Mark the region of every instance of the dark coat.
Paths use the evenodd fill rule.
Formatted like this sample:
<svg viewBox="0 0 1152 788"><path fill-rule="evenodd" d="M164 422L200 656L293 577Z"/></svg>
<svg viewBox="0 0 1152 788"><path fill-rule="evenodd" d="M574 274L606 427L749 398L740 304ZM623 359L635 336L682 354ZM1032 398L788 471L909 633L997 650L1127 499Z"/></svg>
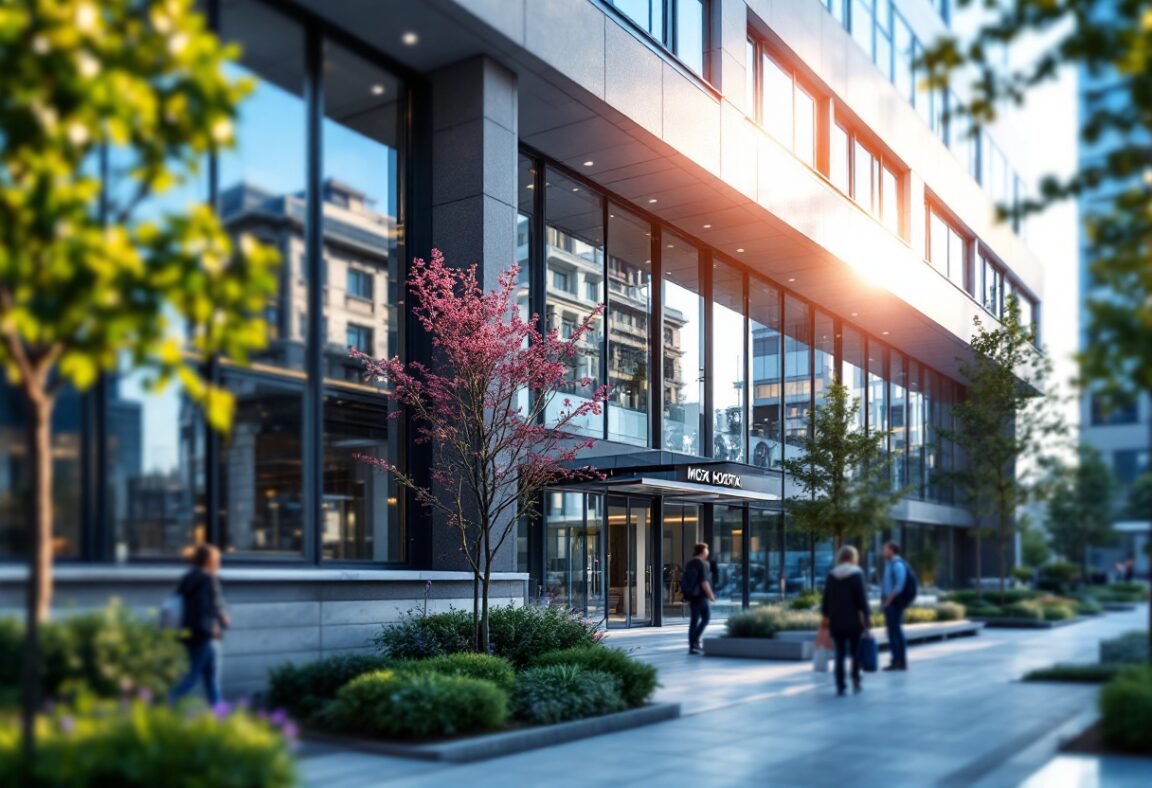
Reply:
<svg viewBox="0 0 1152 788"><path fill-rule="evenodd" d="M183 599L183 627L187 632L187 640L192 643L200 643L221 638L223 629L224 601L218 578L197 567L189 570L182 579L176 591Z"/></svg>
<svg viewBox="0 0 1152 788"><path fill-rule="evenodd" d="M829 630L834 635L858 635L865 629L859 617L862 612L865 621L870 620L870 611L862 571L852 564L840 564L829 573L825 585L822 606L822 614L829 619Z"/></svg>

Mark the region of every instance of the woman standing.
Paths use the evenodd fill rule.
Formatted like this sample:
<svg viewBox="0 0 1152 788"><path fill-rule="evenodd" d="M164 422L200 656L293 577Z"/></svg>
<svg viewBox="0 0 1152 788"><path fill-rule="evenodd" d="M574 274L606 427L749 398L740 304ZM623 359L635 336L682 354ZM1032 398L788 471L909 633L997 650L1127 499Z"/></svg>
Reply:
<svg viewBox="0 0 1152 788"><path fill-rule="evenodd" d="M837 564L828 575L825 585L822 606L822 628L830 633L835 643L835 676L838 695L846 694L845 659L850 650L852 661L852 678L854 692L861 692L861 668L859 660L860 638L869 630L870 612L862 570L858 565L858 552L853 546L843 546L838 554Z"/></svg>

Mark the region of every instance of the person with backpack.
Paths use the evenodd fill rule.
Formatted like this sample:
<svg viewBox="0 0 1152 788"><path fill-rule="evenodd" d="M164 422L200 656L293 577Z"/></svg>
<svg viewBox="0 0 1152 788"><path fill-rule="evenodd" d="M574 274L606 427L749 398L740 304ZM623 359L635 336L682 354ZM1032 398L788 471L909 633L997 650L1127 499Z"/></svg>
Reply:
<svg viewBox="0 0 1152 788"><path fill-rule="evenodd" d="M230 624L218 575L220 564L220 550L213 545L203 544L197 546L192 556L192 567L183 577L175 593L182 599L182 638L188 655L189 673L171 692L169 702L175 704L202 681L208 702L214 706L221 701L220 685L222 656L221 643L223 632Z"/></svg>
<svg viewBox="0 0 1152 788"><path fill-rule="evenodd" d="M694 547L693 558L686 564L680 583L683 596L690 603L691 611L689 634L689 654L700 655L704 653L701 644L701 637L710 620L710 603L716 601L710 580L711 570L708 562L709 548L706 543L697 543Z"/></svg>
<svg viewBox="0 0 1152 788"><path fill-rule="evenodd" d="M903 620L906 609L915 601L918 591L918 583L914 572L900 554L900 545L893 541L887 541L882 549L886 564L882 582L881 597L887 631L891 663L883 670L890 671L898 671L907 670L906 644L903 628Z"/></svg>
<svg viewBox="0 0 1152 788"><path fill-rule="evenodd" d="M830 572L825 583L821 608L822 615L821 634L830 633L835 645L835 675L837 694L842 696L846 693L845 668L846 656L851 655L853 691L858 694L862 689L860 648L862 638L866 636L870 627L870 613L863 573L858 564L858 551L854 547L845 545L841 548L837 557L837 564Z"/></svg>

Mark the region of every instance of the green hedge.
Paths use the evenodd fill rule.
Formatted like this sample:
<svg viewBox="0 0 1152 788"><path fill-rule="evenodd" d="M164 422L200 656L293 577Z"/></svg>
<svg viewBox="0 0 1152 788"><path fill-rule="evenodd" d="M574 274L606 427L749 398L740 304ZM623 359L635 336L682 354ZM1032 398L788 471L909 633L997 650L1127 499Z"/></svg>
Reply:
<svg viewBox="0 0 1152 788"><path fill-rule="evenodd" d="M1038 573L1036 584L1037 588L1061 594L1067 593L1079 584L1081 579L1081 569L1077 564L1069 562L1054 562L1041 567Z"/></svg>
<svg viewBox="0 0 1152 788"><path fill-rule="evenodd" d="M956 602L970 607L978 605L999 605L1001 596L997 589L984 589L981 594L975 589L963 589L950 592L948 596L948 601ZM1006 589L1004 593L1004 604L1013 604L1034 599L1041 593L1031 589Z"/></svg>
<svg viewBox="0 0 1152 788"><path fill-rule="evenodd" d="M434 673L489 681L509 695L514 691L516 678L515 672L510 662L504 658L474 653L458 653L435 657L424 660L397 663L393 668L398 671L409 672Z"/></svg>
<svg viewBox="0 0 1152 788"><path fill-rule="evenodd" d="M982 605L974 605L968 607L968 615L972 618L982 619L987 618L1004 617L1004 611L1000 606L988 604Z"/></svg>
<svg viewBox="0 0 1152 788"><path fill-rule="evenodd" d="M739 612L730 616L726 623L726 631L729 637L744 638L773 638L780 631L803 631L819 629L821 622L821 614L811 611L792 610L774 606L763 606Z"/></svg>
<svg viewBox="0 0 1152 788"><path fill-rule="evenodd" d="M335 700L327 706L322 716L326 724L337 730L357 735L423 738L442 737L503 728L508 716L508 696L492 682L429 672L407 672L384 670L366 674L354 679L339 690Z"/></svg>
<svg viewBox="0 0 1152 788"><path fill-rule="evenodd" d="M491 653L509 659L517 668L527 666L534 656L548 651L596 644L600 636L595 623L584 619L566 608L555 606L544 607L529 605L516 607L511 605L491 608L489 615ZM454 653L470 651L472 647L472 616L471 611L454 611L429 615L411 615L394 625L387 625L374 642L383 654L397 660L417 660Z"/></svg>
<svg viewBox="0 0 1152 788"><path fill-rule="evenodd" d="M286 663L275 668L269 674L268 689L263 703L272 708L283 708L294 718L302 722L314 720L327 703L334 699L339 689L353 679L366 673L385 668L389 663L389 659L376 655L345 655L326 658L301 664Z"/></svg>
<svg viewBox="0 0 1152 788"><path fill-rule="evenodd" d="M1101 641L1100 648L1101 661L1106 663L1129 664L1140 664L1148 662L1149 648L1148 631L1135 630L1123 634L1119 636Z"/></svg>
<svg viewBox="0 0 1152 788"><path fill-rule="evenodd" d="M577 665L588 670L607 673L616 677L621 682L620 693L629 707L637 707L645 704L655 691L658 685L656 668L628 657L625 653L616 649L599 646L592 646L549 652L538 657L533 662L534 666L542 666L562 664Z"/></svg>
<svg viewBox="0 0 1152 788"><path fill-rule="evenodd" d="M83 690L102 698L112 698L144 692L160 697L166 694L186 670L185 651L174 632L160 629L154 621L138 617L114 600L106 609L60 616L41 625L41 665L43 694L50 698ZM0 619L0 697L11 699L19 692L23 660L23 627L16 619Z"/></svg>
<svg viewBox="0 0 1152 788"><path fill-rule="evenodd" d="M964 620L967 613L966 609L964 605L956 602L941 602L936 605L936 620L942 622Z"/></svg>
<svg viewBox="0 0 1152 788"><path fill-rule="evenodd" d="M1043 681L1077 683L1103 683L1113 679L1124 667L1112 664L1057 664L1050 667L1031 671L1023 677L1023 681Z"/></svg>
<svg viewBox="0 0 1152 788"><path fill-rule="evenodd" d="M812 610L818 606L822 600L822 595L816 591L805 591L793 599L787 602L787 607L792 610Z"/></svg>
<svg viewBox="0 0 1152 788"><path fill-rule="evenodd" d="M297 781L287 738L269 722L242 711L218 715L207 711L189 716L186 711L136 702L128 706L83 704L78 708L59 709L52 718L40 718L38 729L37 756L30 766L22 761L18 725L14 719L0 724L0 786L90 786L94 788L155 788L160 785L181 788L287 788Z"/></svg>
<svg viewBox="0 0 1152 788"><path fill-rule="evenodd" d="M587 669L579 665L565 664L554 664L526 669L518 677L514 701L515 717L533 724L551 724L607 714L624 710L628 706L620 692L620 680L609 673Z"/></svg>
<svg viewBox="0 0 1152 788"><path fill-rule="evenodd" d="M1126 669L1103 687L1099 699L1099 708L1101 715L1101 729L1104 740L1110 745L1133 752L1152 755L1152 667L1145 665Z"/></svg>

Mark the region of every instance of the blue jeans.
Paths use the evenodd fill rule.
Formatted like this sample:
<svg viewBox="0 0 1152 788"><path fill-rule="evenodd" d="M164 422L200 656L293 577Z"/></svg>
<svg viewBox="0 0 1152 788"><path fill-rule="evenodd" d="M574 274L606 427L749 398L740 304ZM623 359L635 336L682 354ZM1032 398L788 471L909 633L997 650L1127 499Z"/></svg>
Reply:
<svg viewBox="0 0 1152 788"><path fill-rule="evenodd" d="M170 703L176 703L193 689L199 681L203 681L206 698L213 707L221 701L220 681L221 673L221 645L219 640L209 640L204 642L186 644L189 661L189 672L185 677L172 691L169 699Z"/></svg>
<svg viewBox="0 0 1152 788"><path fill-rule="evenodd" d="M897 603L893 603L884 608L884 613L892 664L906 666L906 642L902 627L905 608Z"/></svg>
<svg viewBox="0 0 1152 788"><path fill-rule="evenodd" d="M707 597L701 597L692 601L689 634L689 642L690 648L700 648L700 640L703 633L710 621L710 603Z"/></svg>

